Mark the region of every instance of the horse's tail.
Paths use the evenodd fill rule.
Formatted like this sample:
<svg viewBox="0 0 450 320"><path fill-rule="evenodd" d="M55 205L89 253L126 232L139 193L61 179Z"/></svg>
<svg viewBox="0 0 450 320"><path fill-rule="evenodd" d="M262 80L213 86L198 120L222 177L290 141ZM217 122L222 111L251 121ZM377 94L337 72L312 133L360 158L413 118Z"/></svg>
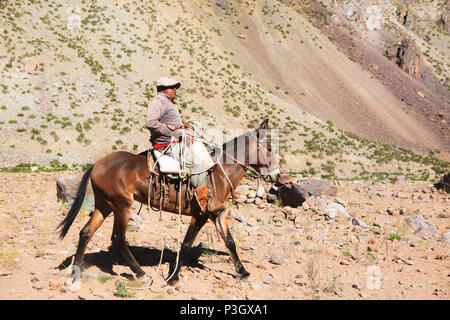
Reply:
<svg viewBox="0 0 450 320"><path fill-rule="evenodd" d="M58 225L56 229L61 229L59 238L62 239L64 238L82 206L85 196L88 181L91 175L92 170L94 165L87 170L83 176L81 181L75 198L73 203L67 215L62 222Z"/></svg>

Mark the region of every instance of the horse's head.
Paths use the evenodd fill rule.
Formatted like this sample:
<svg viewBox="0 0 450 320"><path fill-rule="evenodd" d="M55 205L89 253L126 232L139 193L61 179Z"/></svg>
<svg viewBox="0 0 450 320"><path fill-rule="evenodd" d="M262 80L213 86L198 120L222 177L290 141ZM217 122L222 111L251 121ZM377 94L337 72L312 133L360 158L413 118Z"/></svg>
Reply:
<svg viewBox="0 0 450 320"><path fill-rule="evenodd" d="M256 143L254 147L249 149L250 157L249 165L257 171L265 178L270 178L271 181L275 181L280 173L277 154L272 148L269 134L268 125L269 119L265 119L260 125L259 128L256 129L252 135Z"/></svg>

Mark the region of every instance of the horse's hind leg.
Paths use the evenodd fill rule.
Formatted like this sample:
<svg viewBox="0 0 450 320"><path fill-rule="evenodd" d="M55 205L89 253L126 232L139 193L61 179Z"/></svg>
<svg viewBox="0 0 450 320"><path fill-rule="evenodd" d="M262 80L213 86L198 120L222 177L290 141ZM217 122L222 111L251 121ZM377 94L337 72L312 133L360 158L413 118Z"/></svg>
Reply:
<svg viewBox="0 0 450 320"><path fill-rule="evenodd" d="M144 277L145 273L138 263L135 258L129 250L126 241L126 229L128 221L130 214L130 206L118 209L114 211L114 226L113 241L119 248L123 256L133 272L135 273L137 278L142 282L146 282L148 278Z"/></svg>
<svg viewBox="0 0 450 320"><path fill-rule="evenodd" d="M179 259L178 263L175 267L174 265L175 271L169 271L172 276L167 279L167 284L171 284L179 279L178 274L180 270L183 265L187 260L189 251L197 235L201 229L207 221L208 217L205 215L201 216L193 216L182 244L179 254Z"/></svg>
<svg viewBox="0 0 450 320"><path fill-rule="evenodd" d="M95 232L100 226L109 213L103 213L98 209L96 207L89 221L80 232L79 240L72 269L72 273L71 278L74 280L78 280L81 276L81 272L83 268L83 259L86 247Z"/></svg>
<svg viewBox="0 0 450 320"><path fill-rule="evenodd" d="M231 234L229 230L228 225L225 218L227 210L223 210L217 216L213 218L214 224L215 222L216 229L219 233L224 241L226 246L230 252L235 268L236 272L240 275L241 278L245 278L251 275L247 272L238 256L235 243Z"/></svg>

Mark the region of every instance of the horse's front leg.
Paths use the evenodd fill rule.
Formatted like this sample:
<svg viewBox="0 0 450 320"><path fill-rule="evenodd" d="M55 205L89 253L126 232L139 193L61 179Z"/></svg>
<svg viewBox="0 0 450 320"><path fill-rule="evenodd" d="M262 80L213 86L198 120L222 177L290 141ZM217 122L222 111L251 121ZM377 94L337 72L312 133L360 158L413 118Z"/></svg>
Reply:
<svg viewBox="0 0 450 320"><path fill-rule="evenodd" d="M179 254L179 259L172 271L168 274L172 275L166 280L168 284L172 284L179 280L179 272L184 263L188 262L188 255L194 241L198 233L205 224L208 218L207 215L196 215L191 217L191 221L181 247Z"/></svg>
<svg viewBox="0 0 450 320"><path fill-rule="evenodd" d="M236 246L227 224L226 220L226 216L227 210L224 210L218 214L213 220L215 224L216 229L221 236L224 241L226 246L230 252L232 260L234 264L236 272L239 274L241 279L246 278L251 274L246 271L237 253Z"/></svg>

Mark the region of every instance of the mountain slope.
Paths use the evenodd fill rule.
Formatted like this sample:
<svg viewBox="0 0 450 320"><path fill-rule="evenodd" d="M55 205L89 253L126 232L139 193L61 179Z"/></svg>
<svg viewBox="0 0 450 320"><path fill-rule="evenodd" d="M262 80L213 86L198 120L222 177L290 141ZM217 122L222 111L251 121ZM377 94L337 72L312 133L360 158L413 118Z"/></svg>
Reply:
<svg viewBox="0 0 450 320"><path fill-rule="evenodd" d="M266 118L271 118L271 126L279 130L281 156L289 167L329 173L332 161L333 174L351 177L364 172L397 168L387 161L383 168L373 160L375 150L389 150L395 153L409 152L372 143L364 138L417 150L441 149L435 156L443 158L448 154L448 137L424 120L419 113L411 112L389 87L352 59L301 11L276 1L123 1L112 4L107 1L23 1L0 3L0 11L5 26L2 30L0 60L2 75L0 157L4 166L12 166L20 162L81 164L91 162L115 150L141 151L149 146L148 133L144 127L146 102L155 94L155 81L164 74L182 80L177 100L184 118L201 120L207 128L219 130L232 129L224 139L255 126ZM409 171L422 170L421 163L409 166ZM441 162L438 166L437 175L443 170Z"/></svg>

